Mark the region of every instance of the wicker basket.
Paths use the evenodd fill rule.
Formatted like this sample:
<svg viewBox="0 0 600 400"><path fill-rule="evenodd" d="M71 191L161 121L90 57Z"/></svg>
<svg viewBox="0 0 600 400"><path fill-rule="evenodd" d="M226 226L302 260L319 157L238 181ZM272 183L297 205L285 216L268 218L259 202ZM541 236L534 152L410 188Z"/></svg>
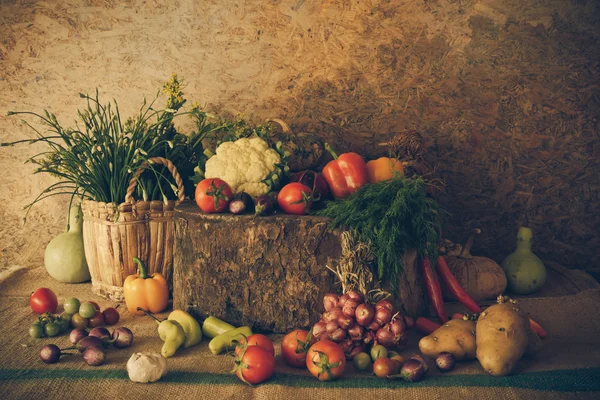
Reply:
<svg viewBox="0 0 600 400"><path fill-rule="evenodd" d="M178 200L165 203L161 201L134 201L133 196L138 179L148 164L143 165L131 179L124 202L120 204L86 200L81 204L84 218L83 233L85 253L90 272L93 292L103 297L120 302L124 300L122 286L126 277L138 271L132 259L136 256L146 263L149 273L162 273L171 287L172 285L174 227L174 207L185 199L183 182L174 165L166 158L157 157L147 160L152 164L160 164L166 166L175 179L178 189Z"/></svg>

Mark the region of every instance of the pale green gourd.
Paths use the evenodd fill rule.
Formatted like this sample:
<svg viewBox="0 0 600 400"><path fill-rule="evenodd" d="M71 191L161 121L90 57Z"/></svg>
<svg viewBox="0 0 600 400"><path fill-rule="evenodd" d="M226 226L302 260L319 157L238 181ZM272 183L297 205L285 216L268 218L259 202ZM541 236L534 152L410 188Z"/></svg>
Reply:
<svg viewBox="0 0 600 400"><path fill-rule="evenodd" d="M545 284L547 272L543 263L532 251L532 243L533 235L531 229L526 227L521 227L518 232L517 239L517 247L515 251L505 258L501 265L506 274L508 283L508 287L511 292L518 294L530 294L539 290Z"/></svg>
<svg viewBox="0 0 600 400"><path fill-rule="evenodd" d="M89 281L91 278L85 256L83 236L82 228L83 224L83 216L80 206L72 206L70 212L68 231L59 235L50 241L46 248L44 256L44 261L47 271L52 278L65 283L79 283Z"/></svg>

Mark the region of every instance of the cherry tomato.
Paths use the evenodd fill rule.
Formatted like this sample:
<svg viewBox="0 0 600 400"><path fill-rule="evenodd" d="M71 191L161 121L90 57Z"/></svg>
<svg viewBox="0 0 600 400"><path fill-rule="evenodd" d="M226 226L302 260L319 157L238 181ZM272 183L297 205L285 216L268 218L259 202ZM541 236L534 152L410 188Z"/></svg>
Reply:
<svg viewBox="0 0 600 400"><path fill-rule="evenodd" d="M282 338L281 349L282 357L288 365L298 368L306 368L306 352L310 346L316 342L316 339L311 335L309 342L307 339L309 331L297 329L289 333Z"/></svg>
<svg viewBox="0 0 600 400"><path fill-rule="evenodd" d="M57 309L58 303L57 297L54 292L47 288L38 288L30 297L30 306L33 311L38 314L42 314L46 312L55 313Z"/></svg>
<svg viewBox="0 0 600 400"><path fill-rule="evenodd" d="M275 352L273 343L269 338L264 335L260 334L254 334L247 337L242 337L239 341L239 345L237 345L235 349L235 353L238 357L245 347L254 346L258 346L264 349L274 356Z"/></svg>
<svg viewBox="0 0 600 400"><path fill-rule="evenodd" d="M104 316L104 321L106 325L115 325L120 319L120 315L116 308L111 307L107 307L102 313Z"/></svg>
<svg viewBox="0 0 600 400"><path fill-rule="evenodd" d="M195 201L201 210L208 213L220 213L227 209L230 202L232 200L233 194L231 187L225 182L217 177L200 181L196 187L195 194Z"/></svg>
<svg viewBox="0 0 600 400"><path fill-rule="evenodd" d="M90 303L94 306L97 311L100 311L100 306L98 305L99 304L93 301L89 301L89 303Z"/></svg>
<svg viewBox="0 0 600 400"><path fill-rule="evenodd" d="M92 328L103 326L105 322L104 319L104 314L99 311L95 311L97 312L90 318L89 317L88 326Z"/></svg>
<svg viewBox="0 0 600 400"><path fill-rule="evenodd" d="M237 357L235 363L235 373L239 379L249 384L257 384L265 381L273 375L275 367L275 358L266 350L258 346L249 346L243 354L241 358Z"/></svg>
<svg viewBox="0 0 600 400"><path fill-rule="evenodd" d="M307 186L297 182L292 182L283 187L278 194L277 199L279 207L286 213L290 214L301 215L308 213L311 209L313 198L312 199L313 191Z"/></svg>
<svg viewBox="0 0 600 400"><path fill-rule="evenodd" d="M346 359L343 349L336 343L327 339L322 339L310 347L307 353L306 362L307 367L313 376L317 377L320 381L326 381L335 379L342 375L346 363Z"/></svg>
<svg viewBox="0 0 600 400"><path fill-rule="evenodd" d="M388 358L378 358L373 364L373 371L376 376L381 377L385 377L393 374L395 367L395 361Z"/></svg>

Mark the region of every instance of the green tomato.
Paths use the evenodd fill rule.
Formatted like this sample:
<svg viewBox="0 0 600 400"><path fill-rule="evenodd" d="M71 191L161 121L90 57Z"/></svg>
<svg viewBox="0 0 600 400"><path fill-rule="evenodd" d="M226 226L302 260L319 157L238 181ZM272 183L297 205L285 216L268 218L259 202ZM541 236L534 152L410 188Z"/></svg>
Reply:
<svg viewBox="0 0 600 400"><path fill-rule="evenodd" d="M356 354L353 360L353 364L356 370L360 371L364 371L368 369L371 365L371 359L370 355L364 352L363 352Z"/></svg>
<svg viewBox="0 0 600 400"><path fill-rule="evenodd" d="M372 347L371 352L371 357L373 361L375 361L380 358L387 358L388 354L388 350L382 345L377 345Z"/></svg>
<svg viewBox="0 0 600 400"><path fill-rule="evenodd" d="M57 323L59 326L60 333L63 333L68 331L70 326L70 320L71 319L67 320L61 318Z"/></svg>
<svg viewBox="0 0 600 400"><path fill-rule="evenodd" d="M96 313L96 308L92 303L88 302L85 302L80 305L79 309L79 313L81 317L85 318L89 318L93 317Z"/></svg>
<svg viewBox="0 0 600 400"><path fill-rule="evenodd" d="M38 339L44 336L44 328L41 324L35 323L34 322L29 329L29 334L32 338L37 339Z"/></svg>
<svg viewBox="0 0 600 400"><path fill-rule="evenodd" d="M65 300L63 307L65 312L71 315L75 314L79 311L80 305L80 301L76 298L72 297Z"/></svg>
<svg viewBox="0 0 600 400"><path fill-rule="evenodd" d="M59 324L55 322L51 322L46 325L44 329L47 336L52 337L57 336L60 332L60 326Z"/></svg>

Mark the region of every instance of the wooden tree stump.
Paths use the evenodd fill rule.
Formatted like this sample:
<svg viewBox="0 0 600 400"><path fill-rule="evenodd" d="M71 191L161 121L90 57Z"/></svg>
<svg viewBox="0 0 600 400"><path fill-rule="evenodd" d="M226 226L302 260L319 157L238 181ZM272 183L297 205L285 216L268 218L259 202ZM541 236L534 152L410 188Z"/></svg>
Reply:
<svg viewBox="0 0 600 400"><path fill-rule="evenodd" d="M329 219L323 217L307 216L277 215L255 218L251 215L205 214L194 204L184 204L175 209L175 227L173 289L174 308L184 309L200 318L212 315L236 325L251 325L254 329L278 332L286 332L296 328L308 328L318 321L323 310L322 299L326 293L342 291L333 274L325 266L333 266L341 257L340 233L328 230ZM422 292L418 295L420 285L413 259L408 255L405 268L407 272L401 280L400 286L407 298L398 302L404 302L407 313L415 315L422 311Z"/></svg>

